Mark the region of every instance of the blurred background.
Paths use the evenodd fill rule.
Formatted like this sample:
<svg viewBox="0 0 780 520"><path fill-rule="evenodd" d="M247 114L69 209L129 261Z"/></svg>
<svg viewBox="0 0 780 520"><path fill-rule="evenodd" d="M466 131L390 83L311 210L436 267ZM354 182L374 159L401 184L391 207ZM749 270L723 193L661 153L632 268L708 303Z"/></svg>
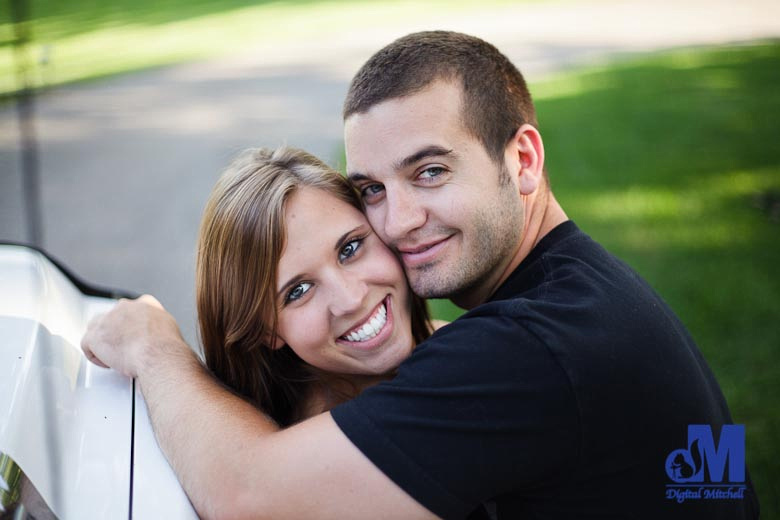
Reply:
<svg viewBox="0 0 780 520"><path fill-rule="evenodd" d="M449 29L474 34L492 42L515 62L529 81L537 106L554 191L571 218L649 280L687 324L713 368L730 403L735 422L747 424L748 460L766 518L780 517L780 465L775 454L780 438L780 407L773 396L780 394L780 39L780 4L777 0L557 1L410 2L194 0L68 0L5 0L0 9L0 240L27 242L43 248L88 282L157 296L176 317L188 342L197 348L193 287L195 242L202 208L221 169L244 147L288 144L305 148L339 169L343 167L341 104L352 75L371 54L395 38L416 30ZM452 318L458 312L443 302L433 302L437 315Z"/></svg>

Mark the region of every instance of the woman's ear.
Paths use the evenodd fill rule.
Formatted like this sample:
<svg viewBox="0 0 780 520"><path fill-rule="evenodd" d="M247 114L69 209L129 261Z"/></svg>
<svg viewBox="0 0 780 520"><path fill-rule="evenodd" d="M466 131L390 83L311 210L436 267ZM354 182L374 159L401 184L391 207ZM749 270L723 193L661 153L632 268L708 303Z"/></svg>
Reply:
<svg viewBox="0 0 780 520"><path fill-rule="evenodd" d="M264 340L265 344L272 350L277 350L285 345L287 343L277 334L272 337L270 334L267 334Z"/></svg>
<svg viewBox="0 0 780 520"><path fill-rule="evenodd" d="M542 139L538 130L530 124L523 124L514 135L507 146L508 160L510 167L510 172L517 180L520 195L529 195L536 191L543 179L544 171L544 148Z"/></svg>

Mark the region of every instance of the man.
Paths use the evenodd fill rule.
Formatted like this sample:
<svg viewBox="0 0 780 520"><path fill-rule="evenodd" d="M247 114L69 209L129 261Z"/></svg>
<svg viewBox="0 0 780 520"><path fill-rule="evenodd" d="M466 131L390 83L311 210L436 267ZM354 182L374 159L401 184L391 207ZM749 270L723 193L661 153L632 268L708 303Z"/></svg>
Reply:
<svg viewBox="0 0 780 520"><path fill-rule="evenodd" d="M492 46L475 38L451 32L410 34L376 53L355 76L344 107L348 174L362 194L369 220L380 237L398 253L414 291L425 297L447 297L470 311L417 347L392 381L380 384L334 410L282 431L212 380L182 341L174 321L152 300L125 303L91 326L82 344L88 356L138 379L161 445L199 513L204 516L291 518L576 518L755 518L758 506L748 477L743 499L677 502L667 499L667 456L687 447L687 425L706 424L717 430L732 421L718 385L688 334L670 310L636 274L576 228L553 197L544 167L544 150L533 107L521 74Z"/></svg>

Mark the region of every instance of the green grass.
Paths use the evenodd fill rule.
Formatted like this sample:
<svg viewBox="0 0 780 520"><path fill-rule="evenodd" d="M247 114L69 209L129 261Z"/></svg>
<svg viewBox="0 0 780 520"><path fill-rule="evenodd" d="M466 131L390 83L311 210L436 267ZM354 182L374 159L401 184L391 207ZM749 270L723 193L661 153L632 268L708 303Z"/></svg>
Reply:
<svg viewBox="0 0 780 520"><path fill-rule="evenodd" d="M595 70L573 72L532 87L545 143L548 169L555 193L570 218L612 252L629 263L653 285L687 325L720 382L736 422L746 424L748 465L760 499L764 518L780 518L780 464L776 452L780 438L780 406L776 400L780 392L780 88L780 43L671 52Z"/></svg>
<svg viewBox="0 0 780 520"><path fill-rule="evenodd" d="M418 19L435 19L445 8L448 14L465 11L477 13L486 7L511 3L506 0L489 0L475 4L466 0L379 1L337 0L324 1L312 0L277 1L263 0L75 0L26 0L30 5L28 27L32 41L24 49L22 63L26 63L32 87L42 88L164 65L250 51L273 58L278 45L294 43L313 50L331 37L339 37L380 20L383 27L406 23L411 12ZM16 37L9 7L14 0L6 0L0 10L0 98L21 88L16 73L17 66L13 46Z"/></svg>

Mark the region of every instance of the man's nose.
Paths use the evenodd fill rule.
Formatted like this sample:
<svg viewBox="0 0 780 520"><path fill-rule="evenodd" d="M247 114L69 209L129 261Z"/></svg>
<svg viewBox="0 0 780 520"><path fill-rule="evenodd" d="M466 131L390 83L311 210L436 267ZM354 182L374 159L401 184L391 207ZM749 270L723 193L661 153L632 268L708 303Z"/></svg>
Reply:
<svg viewBox="0 0 780 520"><path fill-rule="evenodd" d="M406 190L394 193L387 193L387 206L384 229L386 236L386 240L394 241L406 238L409 233L418 228L422 227L426 220L425 211L420 202L415 195Z"/></svg>

